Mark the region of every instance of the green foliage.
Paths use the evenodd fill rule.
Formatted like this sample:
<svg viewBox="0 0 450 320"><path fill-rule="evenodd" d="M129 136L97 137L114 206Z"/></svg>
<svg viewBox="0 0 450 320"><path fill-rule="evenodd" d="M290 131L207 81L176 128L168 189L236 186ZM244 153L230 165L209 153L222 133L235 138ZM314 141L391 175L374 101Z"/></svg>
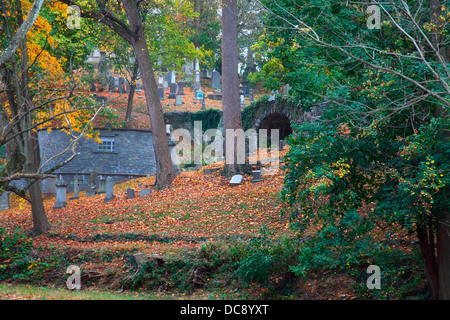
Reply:
<svg viewBox="0 0 450 320"><path fill-rule="evenodd" d="M284 213L289 216L301 235L312 226L314 231L310 240L302 248L297 265L291 268L299 275L306 275L309 270L326 268L345 269L368 263L382 253L387 257L392 251L383 251L383 240L373 238L381 229L386 241L394 240L396 231L413 233L422 226L434 233L444 210L449 207L449 160L450 152L448 108L448 91L444 79L449 79L443 66L429 50L415 47L411 41L404 41L404 32L415 35L417 41L422 43L424 37L431 39L430 12L417 1L408 2L410 10L419 12L417 24L410 24L410 19L389 4L383 4L386 11L382 23L382 31L367 29L365 3L320 0L311 2L263 1L269 10L280 19L268 19L269 25L255 49L260 62L260 75L253 75L255 80L262 80L265 87L272 88L288 83L294 88L289 93L300 98L306 106L327 102L320 120L295 126L295 133L287 140L290 147L285 159L286 174L281 197L288 205ZM313 39L316 34L320 44Z"/></svg>
<svg viewBox="0 0 450 320"><path fill-rule="evenodd" d="M8 232L4 229L0 227L0 280L5 280L10 279L15 280L28 279L39 269L40 265L35 259L30 256L32 245L32 240L24 235L20 232Z"/></svg>
<svg viewBox="0 0 450 320"><path fill-rule="evenodd" d="M237 268L234 273L237 277L247 282L257 282L269 285L271 276L285 273L289 271L289 266L297 260L299 244L298 239L284 238L278 238L272 233L270 233L264 228L261 237L253 238L245 248L240 248L240 257L236 265Z"/></svg>
<svg viewBox="0 0 450 320"><path fill-rule="evenodd" d="M210 109L201 110L196 112L189 112L191 116L190 118L191 120L191 125L194 126L194 122L197 121L201 121L202 125L202 130L215 129L216 129L222 117L222 111L218 109L214 109L210 108Z"/></svg>

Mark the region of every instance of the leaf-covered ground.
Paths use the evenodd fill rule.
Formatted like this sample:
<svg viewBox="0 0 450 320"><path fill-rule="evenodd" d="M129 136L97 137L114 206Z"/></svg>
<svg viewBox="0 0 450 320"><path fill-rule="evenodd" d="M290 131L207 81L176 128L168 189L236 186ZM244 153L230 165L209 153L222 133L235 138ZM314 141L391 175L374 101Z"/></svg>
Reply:
<svg viewBox="0 0 450 320"><path fill-rule="evenodd" d="M113 186L115 197L112 201L104 203L104 193L88 198L81 191L79 199L68 200L68 206L62 209L53 209L55 197L45 197L44 202L48 218L52 226L50 231L34 238L32 246L44 256L47 248L103 253L119 251L140 252L151 254L171 255L180 250L189 250L198 248L204 242L231 239L248 239L260 234L262 226L280 236L291 232L287 218L281 218L280 211L282 204L279 199L283 178L281 171L274 175L264 177L263 181L252 184L250 176L244 176L243 184L236 186L229 186L229 179L222 176L219 171L209 174L203 174L202 170L188 172L182 172L170 187L161 191L152 190L150 195L139 197L139 183L144 188L154 183L154 177L137 179ZM10 230L17 228L26 231L32 229L31 210L30 205L25 201L12 195L10 210L0 211L0 226ZM102 272L113 270L120 273L125 262L123 257L113 255L109 262L102 261L101 265L96 265L95 259L87 259L79 268ZM134 188L137 198L127 199L126 188ZM68 198L74 195L69 193Z"/></svg>

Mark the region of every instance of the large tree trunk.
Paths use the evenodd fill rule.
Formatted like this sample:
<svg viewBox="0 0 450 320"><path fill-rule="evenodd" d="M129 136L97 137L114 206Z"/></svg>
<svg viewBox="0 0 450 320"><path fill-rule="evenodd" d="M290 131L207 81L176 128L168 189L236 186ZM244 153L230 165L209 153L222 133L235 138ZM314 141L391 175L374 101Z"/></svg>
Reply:
<svg viewBox="0 0 450 320"><path fill-rule="evenodd" d="M437 263L438 277L439 295L437 298L446 300L450 299L450 213L448 209L444 209L441 213L439 225L437 231ZM448 63L449 57L448 52L446 52L446 44L444 43L445 37L444 37L436 32L432 32L432 43L434 48L444 61ZM430 6L431 22L436 25L440 26L445 20L440 19L443 13L442 10L442 4L440 0L430 0ZM438 118L446 115L446 111L442 107L438 107L435 116ZM448 139L450 135L447 131L443 131L440 136L444 139ZM442 152L442 150L437 150L438 154ZM435 57L438 62L440 57Z"/></svg>
<svg viewBox="0 0 450 320"><path fill-rule="evenodd" d="M235 138L231 136L231 130L242 129L242 123L239 93L238 62L237 31L237 0L223 0L222 15L222 88L223 116L225 133L226 149L233 145L233 159L226 159L224 170L225 175L231 175L236 173L238 167L237 160L237 142Z"/></svg>
<svg viewBox="0 0 450 320"><path fill-rule="evenodd" d="M439 299L443 299L448 300L450 299L450 213L447 209L443 213L443 218L438 228L437 237L437 261L438 265L439 291Z"/></svg>
<svg viewBox="0 0 450 320"><path fill-rule="evenodd" d="M435 252L433 244L434 242L434 235L432 234L432 230L428 229L423 225L419 225L417 228L417 233L421 254L424 260L425 270L428 282L430 285L432 293L432 299L439 299L439 289L438 272L438 268L436 260Z"/></svg>
<svg viewBox="0 0 450 320"><path fill-rule="evenodd" d="M31 200L32 211L33 225L32 234L35 235L40 234L51 229L51 226L48 220L46 215L42 197L41 184L40 179L32 184L29 189L30 196ZM38 142L33 136L31 130L28 135L27 143L27 158L26 171L29 173L33 173L37 172L38 166L38 159L36 159L36 153Z"/></svg>
<svg viewBox="0 0 450 320"><path fill-rule="evenodd" d="M135 51L137 60L141 71L141 77L144 88L150 119L153 138L153 144L155 153L156 167L156 188L161 189L166 187L172 183L175 178L175 173L173 167L166 133L162 107L157 90L157 85L154 74L151 60L144 34L143 26L141 22L138 5L136 0L124 0L123 3L133 35L132 40L132 45Z"/></svg>
<svg viewBox="0 0 450 320"><path fill-rule="evenodd" d="M32 233L35 235L49 230L51 226L47 219L42 197L40 180L38 180L30 186L29 191L31 200L33 223L33 228ZM21 93L23 98L21 108L26 115L24 118L26 129L32 128L33 122L31 110L33 106L32 99L29 89L28 58L27 45L26 38L22 41L21 48L21 70L22 88ZM30 129L23 134L24 149L27 157L25 168L27 173L36 173L38 170L40 160L37 134ZM20 1L17 1L17 4L19 12L19 23L22 19L22 13Z"/></svg>

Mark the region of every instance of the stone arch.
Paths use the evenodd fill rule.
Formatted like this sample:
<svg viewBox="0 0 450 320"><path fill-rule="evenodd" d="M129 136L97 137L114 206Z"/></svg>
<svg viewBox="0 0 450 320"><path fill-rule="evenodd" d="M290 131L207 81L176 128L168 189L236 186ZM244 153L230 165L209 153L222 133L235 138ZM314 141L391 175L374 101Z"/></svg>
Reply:
<svg viewBox="0 0 450 320"><path fill-rule="evenodd" d="M265 122L270 121L270 118L275 117L286 119L289 123L291 128L294 123L300 123L306 121L312 121L320 116L323 105L312 107L306 112L301 99L283 95L277 95L273 98L265 97L249 105L242 112L244 130L251 128L258 129L265 125Z"/></svg>

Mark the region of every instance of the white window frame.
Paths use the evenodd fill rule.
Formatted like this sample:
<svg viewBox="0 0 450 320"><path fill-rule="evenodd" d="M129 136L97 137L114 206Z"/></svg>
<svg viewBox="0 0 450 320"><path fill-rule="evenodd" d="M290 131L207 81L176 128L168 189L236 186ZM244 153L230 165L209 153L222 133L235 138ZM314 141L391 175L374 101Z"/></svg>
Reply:
<svg viewBox="0 0 450 320"><path fill-rule="evenodd" d="M103 143L98 143L97 150L97 152L115 152L115 137L113 136L99 136L99 138L102 142Z"/></svg>

